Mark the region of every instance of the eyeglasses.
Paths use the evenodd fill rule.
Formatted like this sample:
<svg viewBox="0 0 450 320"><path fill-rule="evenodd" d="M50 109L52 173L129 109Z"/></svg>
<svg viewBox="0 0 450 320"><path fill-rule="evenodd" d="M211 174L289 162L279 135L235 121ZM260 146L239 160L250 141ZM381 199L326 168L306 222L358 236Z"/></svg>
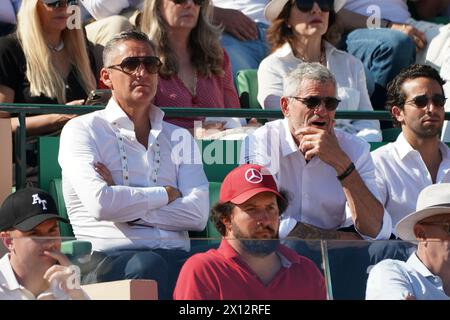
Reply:
<svg viewBox="0 0 450 320"><path fill-rule="evenodd" d="M438 94L434 94L433 96L429 97L427 95L423 95L417 96L412 99L405 102L405 104L412 104L416 106L417 107L422 108L428 106L431 100L434 106L439 107L444 107L446 101L446 97L444 95Z"/></svg>
<svg viewBox="0 0 450 320"><path fill-rule="evenodd" d="M338 105L338 104L342 101L334 97L327 97L311 96L302 98L302 97L291 96L288 98L292 98L303 103L308 109L314 109L321 105L322 101L323 102L327 111L333 111L337 109Z"/></svg>
<svg viewBox="0 0 450 320"><path fill-rule="evenodd" d="M314 3L317 3L322 11L327 12L332 10L333 8L334 0L296 0L296 5L298 9L299 10L303 12L309 12L312 10Z"/></svg>
<svg viewBox="0 0 450 320"><path fill-rule="evenodd" d="M159 58L155 56L141 56L139 57L128 57L123 59L121 63L116 65L112 65L106 68L119 70L125 73L130 75L135 74L141 65L143 65L148 73L153 74L158 73L162 64Z"/></svg>
<svg viewBox="0 0 450 320"><path fill-rule="evenodd" d="M202 6L205 2L207 0L193 0L193 3L198 6ZM185 4L188 0L170 0L176 4L181 5Z"/></svg>
<svg viewBox="0 0 450 320"><path fill-rule="evenodd" d="M47 7L52 8L56 8L63 7L63 4L65 4L65 6L78 5L80 1L76 0L41 0Z"/></svg>
<svg viewBox="0 0 450 320"><path fill-rule="evenodd" d="M446 231L449 235L450 233L450 222L422 222L418 224L427 225L432 225L441 226L445 226Z"/></svg>

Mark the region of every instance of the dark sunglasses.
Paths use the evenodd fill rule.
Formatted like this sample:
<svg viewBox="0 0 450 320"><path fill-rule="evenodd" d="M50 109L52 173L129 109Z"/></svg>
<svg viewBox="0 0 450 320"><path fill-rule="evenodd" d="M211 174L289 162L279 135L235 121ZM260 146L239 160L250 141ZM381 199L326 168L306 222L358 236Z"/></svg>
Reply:
<svg viewBox="0 0 450 320"><path fill-rule="evenodd" d="M440 226L444 226L447 233L450 234L450 222L422 222L419 224L426 225L431 225Z"/></svg>
<svg viewBox="0 0 450 320"><path fill-rule="evenodd" d="M327 12L332 10L334 5L334 0L296 0L296 5L298 9L299 10L303 12L310 12L312 9L315 2L320 6L321 11Z"/></svg>
<svg viewBox="0 0 450 320"><path fill-rule="evenodd" d="M431 100L434 106L439 107L444 107L446 101L446 97L444 95L438 94L434 94L433 96L429 97L427 95L423 95L417 96L412 99L405 102L405 104L413 104L417 107L422 108L428 106Z"/></svg>
<svg viewBox="0 0 450 320"><path fill-rule="evenodd" d="M143 56L139 57L130 57L124 58L120 64L114 65L109 66L108 68L115 69L119 68L123 72L131 75L132 74L136 73L141 64L143 64L145 68L148 73L153 74L158 73L162 64L159 58L155 56Z"/></svg>
<svg viewBox="0 0 450 320"><path fill-rule="evenodd" d="M76 0L42 0L42 1L47 7L52 8L56 8L63 7L63 4L65 4L65 6L78 5L80 1Z"/></svg>
<svg viewBox="0 0 450 320"><path fill-rule="evenodd" d="M327 111L333 111L337 109L338 105L338 104L342 101L334 97L326 97L312 96L301 98L303 97L290 96L290 98L292 98L301 102L309 109L314 109L321 105L322 101L323 102Z"/></svg>
<svg viewBox="0 0 450 320"><path fill-rule="evenodd" d="M194 4L198 6L202 6L205 2L207 0L193 0ZM184 4L189 0L170 0L176 4L180 5Z"/></svg>

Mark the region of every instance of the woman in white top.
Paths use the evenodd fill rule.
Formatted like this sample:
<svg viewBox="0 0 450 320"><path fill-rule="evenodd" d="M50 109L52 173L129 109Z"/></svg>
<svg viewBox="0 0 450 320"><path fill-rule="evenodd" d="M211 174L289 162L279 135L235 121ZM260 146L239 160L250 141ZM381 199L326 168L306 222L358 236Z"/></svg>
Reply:
<svg viewBox="0 0 450 320"><path fill-rule="evenodd" d="M261 62L258 71L258 101L264 109L279 109L283 88L284 77L301 62L319 62L327 67L335 76L338 87L338 96L341 101L337 110L373 110L367 90L363 63L350 54L339 50L325 40L328 27L334 22L335 12L343 7L345 0L273 0L265 7L265 16L272 24L267 33L268 40L272 47L272 53ZM379 121L372 120L354 120L340 119L336 121L336 126L347 132L359 136L367 141L382 141Z"/></svg>

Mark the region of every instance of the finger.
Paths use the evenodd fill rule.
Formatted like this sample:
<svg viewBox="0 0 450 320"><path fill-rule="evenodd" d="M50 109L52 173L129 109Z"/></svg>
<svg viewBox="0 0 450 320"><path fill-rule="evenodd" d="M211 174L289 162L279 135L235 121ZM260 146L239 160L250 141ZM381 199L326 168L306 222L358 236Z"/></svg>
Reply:
<svg viewBox="0 0 450 320"><path fill-rule="evenodd" d="M58 261L59 264L65 266L70 266L71 264L70 260L63 254L61 252L53 250L47 250L43 252L45 253L44 254L53 258Z"/></svg>
<svg viewBox="0 0 450 320"><path fill-rule="evenodd" d="M307 126L309 127L304 127L299 129L294 133L297 135L306 135L319 133L323 131L324 130L315 127Z"/></svg>
<svg viewBox="0 0 450 320"><path fill-rule="evenodd" d="M310 161L313 157L317 155L317 151L318 152L316 148L315 148L308 150L304 155L305 159L308 161Z"/></svg>
<svg viewBox="0 0 450 320"><path fill-rule="evenodd" d="M47 270L44 274L43 279L48 280L46 281L50 282L55 279L60 278L65 274L66 269L68 269L67 267L59 265L54 265L48 269Z"/></svg>
<svg viewBox="0 0 450 320"><path fill-rule="evenodd" d="M226 31L234 37L241 41L246 41L247 39L243 36L241 34L239 31L240 30L232 29L227 29Z"/></svg>

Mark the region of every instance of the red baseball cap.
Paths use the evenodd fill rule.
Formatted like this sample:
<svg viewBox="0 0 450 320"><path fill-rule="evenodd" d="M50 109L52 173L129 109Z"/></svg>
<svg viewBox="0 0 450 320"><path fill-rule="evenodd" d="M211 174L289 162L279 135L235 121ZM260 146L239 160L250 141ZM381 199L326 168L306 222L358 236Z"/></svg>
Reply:
<svg viewBox="0 0 450 320"><path fill-rule="evenodd" d="M221 203L230 202L236 204L241 204L257 194L263 192L272 192L283 201L285 200L278 190L275 180L269 170L262 166L255 164L244 164L232 170L225 178L221 186L219 200Z"/></svg>

